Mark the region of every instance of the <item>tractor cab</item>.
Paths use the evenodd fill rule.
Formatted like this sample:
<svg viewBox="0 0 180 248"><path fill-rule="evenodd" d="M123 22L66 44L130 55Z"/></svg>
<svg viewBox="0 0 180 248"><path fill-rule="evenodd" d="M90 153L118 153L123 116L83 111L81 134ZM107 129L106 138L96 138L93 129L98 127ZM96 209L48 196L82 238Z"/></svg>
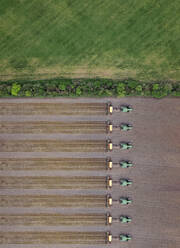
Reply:
<svg viewBox="0 0 180 248"><path fill-rule="evenodd" d="M131 181L127 179L120 179L120 185L123 186L128 186L132 184L132 181Z"/></svg>
<svg viewBox="0 0 180 248"><path fill-rule="evenodd" d="M120 222L123 223L130 223L132 220L130 217L126 216L120 216Z"/></svg>
<svg viewBox="0 0 180 248"><path fill-rule="evenodd" d="M132 203L132 200L128 199L130 198L124 197L120 197L119 201L121 205L127 205Z"/></svg>
<svg viewBox="0 0 180 248"><path fill-rule="evenodd" d="M120 142L120 148L123 150L127 150L132 148L133 147L131 143L129 142Z"/></svg>
<svg viewBox="0 0 180 248"><path fill-rule="evenodd" d="M132 239L131 235L127 234L120 234L119 238L120 240L121 241L126 242L131 240Z"/></svg>
<svg viewBox="0 0 180 248"><path fill-rule="evenodd" d="M123 160L121 161L120 162L120 167L123 168L128 168L133 166L133 163L131 161L127 161Z"/></svg>
<svg viewBox="0 0 180 248"><path fill-rule="evenodd" d="M120 129L123 131L128 131L132 129L132 125L123 123L123 124L120 125Z"/></svg>
<svg viewBox="0 0 180 248"><path fill-rule="evenodd" d="M121 112L127 113L132 111L134 109L129 105L121 105L120 108Z"/></svg>

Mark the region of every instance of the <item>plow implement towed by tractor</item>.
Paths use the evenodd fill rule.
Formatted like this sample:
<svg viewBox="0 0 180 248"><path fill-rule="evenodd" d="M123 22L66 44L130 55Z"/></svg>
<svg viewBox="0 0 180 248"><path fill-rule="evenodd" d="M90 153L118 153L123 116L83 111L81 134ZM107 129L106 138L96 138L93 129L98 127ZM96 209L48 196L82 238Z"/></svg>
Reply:
<svg viewBox="0 0 180 248"><path fill-rule="evenodd" d="M123 123L119 125L113 125L111 121L107 121L107 133L112 133L112 131L120 131L118 130L124 131L128 131L132 129L133 128L131 124Z"/></svg>
<svg viewBox="0 0 180 248"><path fill-rule="evenodd" d="M114 113L120 112L129 113L127 112L132 112L133 108L129 105L122 105L118 107L114 107L110 101L108 104L107 102L107 114L111 114L110 115Z"/></svg>
<svg viewBox="0 0 180 248"><path fill-rule="evenodd" d="M116 200L111 198L113 197L109 194L106 196L106 206L109 207L110 207L114 204L128 205L132 203L132 200L130 198L126 197L121 197L118 199Z"/></svg>
<svg viewBox="0 0 180 248"><path fill-rule="evenodd" d="M113 144L111 140L109 138L106 142L107 151L113 151L113 149L117 149L128 150L132 148L134 146L129 142L121 142L118 144Z"/></svg>
<svg viewBox="0 0 180 248"><path fill-rule="evenodd" d="M118 162L112 162L111 158L109 156L106 160L106 167L109 171L110 170L114 167L117 168L121 167L122 168L128 168L133 166L133 163L131 161L125 160L121 160L121 161L117 163Z"/></svg>
<svg viewBox="0 0 180 248"><path fill-rule="evenodd" d="M111 217L113 216L109 213L107 213L107 225L112 225L112 224L121 222L122 223L130 223L132 221L131 217L127 216L123 216L123 215L118 218Z"/></svg>
<svg viewBox="0 0 180 248"><path fill-rule="evenodd" d="M128 179L113 180L110 176L107 176L107 188L112 188L113 185L117 185L125 187L131 185L132 185L132 181Z"/></svg>
<svg viewBox="0 0 180 248"><path fill-rule="evenodd" d="M119 241L126 242L131 240L132 239L131 235L127 234L120 234L119 237L115 236L111 236L113 235L109 232L107 232L107 243L110 244L113 242L111 241Z"/></svg>

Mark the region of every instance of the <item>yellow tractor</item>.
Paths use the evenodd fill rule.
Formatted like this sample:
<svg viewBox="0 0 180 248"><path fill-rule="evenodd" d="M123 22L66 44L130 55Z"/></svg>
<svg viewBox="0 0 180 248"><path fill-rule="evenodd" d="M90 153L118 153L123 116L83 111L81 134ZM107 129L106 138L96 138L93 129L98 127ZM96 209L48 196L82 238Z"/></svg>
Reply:
<svg viewBox="0 0 180 248"><path fill-rule="evenodd" d="M113 202L112 198L110 194L108 194L106 198L106 203L107 207L111 207L113 203Z"/></svg>
<svg viewBox="0 0 180 248"><path fill-rule="evenodd" d="M107 151L112 151L113 149L113 144L111 140L109 138L107 141L107 146L106 144L107 148Z"/></svg>
<svg viewBox="0 0 180 248"><path fill-rule="evenodd" d="M109 232L107 232L107 236L106 241L107 244L111 244L112 242L113 237L111 233Z"/></svg>
<svg viewBox="0 0 180 248"><path fill-rule="evenodd" d="M106 223L107 225L111 225L113 221L113 219L110 213L107 213L106 217L107 219Z"/></svg>
<svg viewBox="0 0 180 248"><path fill-rule="evenodd" d="M106 163L107 169L110 170L113 168L113 163L111 159L112 158L107 158Z"/></svg>
<svg viewBox="0 0 180 248"><path fill-rule="evenodd" d="M107 114L108 114L112 115L113 111L113 106L111 102L108 102L107 105Z"/></svg>
<svg viewBox="0 0 180 248"><path fill-rule="evenodd" d="M111 121L107 121L107 133L112 133L113 129L113 125Z"/></svg>
<svg viewBox="0 0 180 248"><path fill-rule="evenodd" d="M109 176L107 176L107 187L108 189L112 188L113 182L112 178Z"/></svg>

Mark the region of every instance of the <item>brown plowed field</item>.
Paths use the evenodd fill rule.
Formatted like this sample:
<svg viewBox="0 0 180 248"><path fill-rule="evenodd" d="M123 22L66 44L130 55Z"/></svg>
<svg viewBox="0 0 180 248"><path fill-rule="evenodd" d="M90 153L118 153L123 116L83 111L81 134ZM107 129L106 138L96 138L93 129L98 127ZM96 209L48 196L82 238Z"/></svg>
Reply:
<svg viewBox="0 0 180 248"><path fill-rule="evenodd" d="M89 177L77 177L79 176L73 177L42 177L44 176L37 177L39 176L31 177L16 177L12 176L14 177L0 177L0 189L75 189L106 189L108 185L107 184L107 178L105 177L87 176Z"/></svg>
<svg viewBox="0 0 180 248"><path fill-rule="evenodd" d="M106 150L106 141L105 139L103 140L72 140L68 141L62 140L1 140L0 143L0 152L97 152L97 151L101 152L105 152Z"/></svg>
<svg viewBox="0 0 180 248"><path fill-rule="evenodd" d="M48 170L46 171L53 170L70 170L74 171L79 170L89 170L91 171L106 170L107 168L106 158L33 158L29 157L31 158L0 158L0 170L5 171L18 170L27 171L25 170L33 171Z"/></svg>
<svg viewBox="0 0 180 248"><path fill-rule="evenodd" d="M54 226L61 225L89 225L102 225L102 226L106 225L107 221L107 219L106 214L68 214L64 215L60 214L23 214L15 215L10 214L6 215L1 215L0 217L0 221L1 225L23 225L27 226L32 225L40 225L38 226L45 225L50 225Z"/></svg>
<svg viewBox="0 0 180 248"><path fill-rule="evenodd" d="M106 196L104 195L74 195L70 196L64 195L0 195L0 207L72 207L76 207L77 208L82 206L83 207L105 207L106 205Z"/></svg>
<svg viewBox="0 0 180 248"><path fill-rule="evenodd" d="M106 104L104 103L53 103L32 103L30 104L26 103L20 104L22 103L2 103L1 101L0 106L0 115L105 115L107 110Z"/></svg>
<svg viewBox="0 0 180 248"><path fill-rule="evenodd" d="M0 248L103 248L108 247L117 248L121 247L128 248L180 248L180 98L167 98L160 100L148 98L128 98L120 99L86 98L75 99L67 98L41 99L0 99L0 181ZM122 104L130 104L133 108L132 113L115 113L106 116L106 106L109 101L116 107ZM132 142L133 146L132 150L115 150L107 153L106 141L109 137L115 145L121 141ZM129 123L133 125L133 130L126 132L115 131L106 134L106 123L108 119L115 125L122 123ZM123 232L132 235L132 240L121 244L115 238L111 244L106 245L107 231L111 232L114 238ZM106 188L106 176L111 176L114 181L124 178L132 180L132 185L125 188L113 183L111 190ZM132 222L127 224L115 222L111 225L106 225L106 212L118 219L120 215L126 215L132 218ZM121 160L129 160L133 162L133 168L122 168L117 164ZM128 197L132 200L132 204L121 206L118 201L119 197ZM116 165L111 170L107 170L107 164L106 160L109 156ZM107 207L107 194L111 194L113 201L113 207Z"/></svg>
<svg viewBox="0 0 180 248"><path fill-rule="evenodd" d="M4 233L0 233L0 244L52 244L105 244L106 239L106 235L107 236L105 232L15 232L17 233L11 232L8 232Z"/></svg>
<svg viewBox="0 0 180 248"><path fill-rule="evenodd" d="M41 133L48 134L55 133L84 134L82 133L89 134L95 134L102 133L102 134L106 133L107 129L107 124L104 122L95 122L97 121L91 122L85 122L87 121L81 122L48 122L42 121L40 122L1 122L0 125L0 133L15 134L22 133L37 134Z"/></svg>

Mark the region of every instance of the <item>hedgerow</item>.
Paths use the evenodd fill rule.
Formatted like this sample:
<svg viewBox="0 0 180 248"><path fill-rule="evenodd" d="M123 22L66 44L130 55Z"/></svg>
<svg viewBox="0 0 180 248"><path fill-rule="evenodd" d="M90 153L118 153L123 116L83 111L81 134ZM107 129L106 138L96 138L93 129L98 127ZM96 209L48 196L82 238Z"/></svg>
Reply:
<svg viewBox="0 0 180 248"><path fill-rule="evenodd" d="M134 81L135 80L116 81L105 79L81 79L77 80L73 79L64 79L59 79L46 80L32 81L16 81L0 82L0 97L59 97L64 96L79 97L83 96L96 97L108 97L112 96L116 97L135 96L149 96L157 98L161 98L167 96L180 96L180 83L164 82L155 82L149 83Z"/></svg>

